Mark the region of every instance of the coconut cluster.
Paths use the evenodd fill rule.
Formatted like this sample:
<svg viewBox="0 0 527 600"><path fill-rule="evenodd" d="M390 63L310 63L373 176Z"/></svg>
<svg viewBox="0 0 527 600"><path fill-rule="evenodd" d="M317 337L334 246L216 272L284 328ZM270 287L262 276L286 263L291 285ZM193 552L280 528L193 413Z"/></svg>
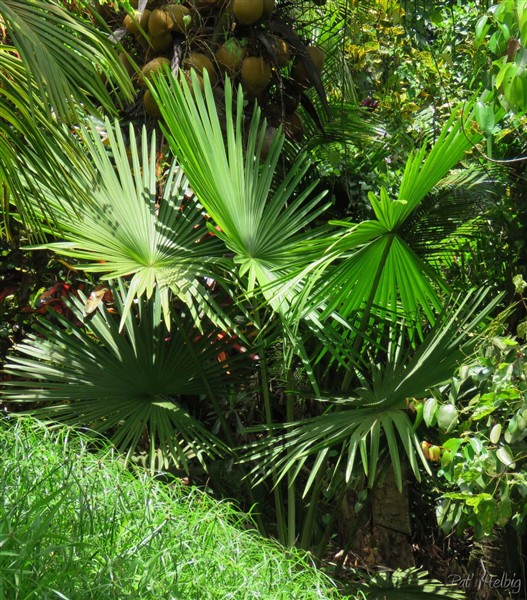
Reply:
<svg viewBox="0 0 527 600"><path fill-rule="evenodd" d="M300 140L303 135L303 125L297 109L306 90L316 84L321 90L320 77L324 63L324 54L319 47L304 43L288 23L287 14L291 2L276 0L177 0L161 2L151 0L137 8L137 2L132 3L136 9L124 17L122 24L131 40L136 60L142 66L141 73L133 75L138 87L145 88L143 99L145 111L154 118L160 118L160 111L146 86L146 81L156 72L166 69L181 70L190 83L190 70L195 70L198 75L198 83L206 70L212 85L221 92L225 74L242 85L247 97L258 102L273 129L282 125L286 134L293 140ZM313 4L322 5L326 0L310 0ZM127 57L123 54L122 59L128 69Z"/></svg>

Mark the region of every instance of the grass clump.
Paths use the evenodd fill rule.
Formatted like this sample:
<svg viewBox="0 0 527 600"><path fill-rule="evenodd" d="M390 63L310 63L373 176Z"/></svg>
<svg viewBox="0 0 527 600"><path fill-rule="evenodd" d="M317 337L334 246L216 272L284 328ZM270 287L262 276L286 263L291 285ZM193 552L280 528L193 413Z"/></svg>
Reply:
<svg viewBox="0 0 527 600"><path fill-rule="evenodd" d="M105 447L93 452L93 439L67 429L51 431L31 419L0 419L0 469L3 492L0 507L0 598L7 600L30 599L135 599L219 600L230 599L318 599L341 598L330 580L308 564L300 554L288 552L246 528L247 518L236 512L230 504L215 501L202 492L184 486L175 479L169 486L147 475L127 472L111 449Z"/></svg>

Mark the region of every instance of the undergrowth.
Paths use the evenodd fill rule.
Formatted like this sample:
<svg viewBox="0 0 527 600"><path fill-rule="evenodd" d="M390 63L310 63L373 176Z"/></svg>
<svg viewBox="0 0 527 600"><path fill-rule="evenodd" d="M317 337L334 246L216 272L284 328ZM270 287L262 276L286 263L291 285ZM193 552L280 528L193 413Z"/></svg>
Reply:
<svg viewBox="0 0 527 600"><path fill-rule="evenodd" d="M3 492L0 507L0 598L7 600L38 599L96 600L101 599L210 600L243 599L323 599L342 598L331 581L295 551L286 551L276 544L259 536L249 522L227 502L218 502L176 479L168 484L146 474L127 471L114 451L104 446L94 448L93 439L67 429L53 431L30 419L0 418L0 470Z"/></svg>

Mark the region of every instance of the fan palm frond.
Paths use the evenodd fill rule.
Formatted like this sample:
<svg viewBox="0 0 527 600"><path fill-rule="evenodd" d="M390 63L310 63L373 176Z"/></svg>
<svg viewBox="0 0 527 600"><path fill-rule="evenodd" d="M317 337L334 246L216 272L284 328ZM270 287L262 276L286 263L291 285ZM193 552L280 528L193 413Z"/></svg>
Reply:
<svg viewBox="0 0 527 600"><path fill-rule="evenodd" d="M310 266L310 283L304 287L304 295L310 295L309 300L299 297L305 311L311 311L316 307L323 307L326 315L336 310L345 318L364 309L369 312L374 305L413 320L422 312L432 322L441 305L440 291L448 291L442 277L423 257L419 256L409 243L413 239L404 235L406 225L422 204L428 194L481 136L477 134L471 139L467 135L457 110L446 125L430 152L426 145L409 156L401 181L397 199L391 199L386 189L381 188L379 196L370 193L369 197L376 219L355 224L343 221L333 223L345 229L338 240L333 234L328 240L326 256Z"/></svg>
<svg viewBox="0 0 527 600"><path fill-rule="evenodd" d="M89 22L76 14L65 10L59 3L52 0L0 0L0 14L4 25L26 69L28 91L33 80L38 88L38 96L58 117L68 119L77 114L79 104L89 110L98 110L99 103L108 111L115 112L115 100L132 98L133 90L130 78L120 61L107 32ZM114 86L111 94L102 78L103 73ZM29 100L34 101L32 92Z"/></svg>
<svg viewBox="0 0 527 600"><path fill-rule="evenodd" d="M163 192L159 198L158 188L155 132L149 137L144 127L139 145L131 126L127 145L117 122L113 125L106 120L104 141L95 126L80 129L80 133L86 153L95 167L98 177L96 181L85 180L85 186L90 190L91 202L87 204L70 197L61 203L72 206L69 211L62 210L51 190L43 189L43 194L59 225L64 241L33 247L35 249L46 248L67 256L90 262L81 266L85 271L102 274L104 279L132 276L123 315L123 324L134 300L145 294L150 299L157 285L162 301L166 324L170 327L169 296L171 292L188 306L198 324L202 310L217 323L223 313L215 304L204 282L204 277L216 277L214 266L225 251L224 245L215 237L209 235L201 209L190 191L182 170L173 164L163 182Z"/></svg>
<svg viewBox="0 0 527 600"><path fill-rule="evenodd" d="M38 89L34 83L28 82L26 67L11 47L0 47L0 177L5 187L4 202L1 207L7 234L9 213L13 202L17 216L27 227L29 233L35 235L41 230L37 213L53 226L53 217L39 196L38 181L46 181L55 196L83 197L85 202L90 202L82 185L71 173L87 173L91 169L85 157L79 151L69 131L54 118L49 116L46 105L38 94Z"/></svg>
<svg viewBox="0 0 527 600"><path fill-rule="evenodd" d="M476 333L479 325L496 305L500 298L487 302L488 290L469 294L451 309L442 311L435 325L416 349L404 347L403 340L408 339L403 328L396 344L392 344L384 364L372 366L372 373L362 375L363 385L349 397L326 396L318 399L335 406L341 406L339 411L327 411L321 416L283 426L283 432L272 431L270 436L246 447L244 460L258 462L252 474L261 479L277 473L279 480L291 472L297 475L310 457L318 456L306 486L306 492L323 462L320 457L325 456L330 449L340 449L339 467L343 461L346 481L350 480L358 457L371 484L375 481L381 448L381 439L385 440L398 488L402 489L401 447L416 478L420 479L419 459L427 470L428 465L422 453L418 439L406 410L406 399L425 396L429 389L448 380L458 363L473 351L478 341Z"/></svg>
<svg viewBox="0 0 527 600"><path fill-rule="evenodd" d="M393 572L378 573L368 577L368 582L363 584L355 584L348 587L346 591L352 593L362 592L368 600L443 600L447 598L453 600L461 600L466 597L464 591L451 584L445 584L433 579L428 576L428 572L413 568L403 570L397 570Z"/></svg>
<svg viewBox="0 0 527 600"><path fill-rule="evenodd" d="M242 88L238 88L235 109L232 86L228 78L225 83L225 114L220 117L211 86L206 73L204 79L204 94L200 89L196 74L192 73L192 90L183 77L180 82L164 77L158 77L151 88L166 122L164 130L169 143L189 179L192 188L219 231L217 235L225 242L241 275L245 277L247 290L252 291L256 286L267 287L292 272L296 266L308 264L312 254L295 251L300 241L305 238L303 231L325 208L320 201L324 193L311 198L316 182L303 189L299 185L311 164L305 155L300 156L277 187L272 186L283 143L283 136L279 131L274 137L266 159L262 160L262 150L266 131L256 106L249 125L243 122L244 100ZM286 300L272 293L267 297L277 307Z"/></svg>
<svg viewBox="0 0 527 600"><path fill-rule="evenodd" d="M79 291L79 298L72 298L70 305L75 323L59 317L59 323L43 320L35 327L35 333L16 346L5 367L5 372L15 377L8 381L2 394L4 401L33 404L38 402L42 407L30 411L38 417L78 426L88 427L108 436L131 457L141 444L148 449L151 468L155 465L158 452L177 465L187 467L189 458L205 459L226 454L226 446L191 414L193 402L213 388L218 394L229 384L229 373L217 357L224 350L216 336L199 335L191 320L177 318L178 324L168 337L161 318L162 309L159 294L149 301L141 298L136 310L128 311L123 332L119 332L119 316L110 314L102 303L90 317L83 317L85 298ZM124 311L126 291L121 283L113 292L117 312Z"/></svg>
<svg viewBox="0 0 527 600"><path fill-rule="evenodd" d="M12 45L0 45L0 177L5 190L0 208L4 219L4 234L9 235L9 217L11 209L15 208L17 218L21 220L32 237L38 237L42 231L34 209L35 203L51 224L52 217L43 204L34 185L34 179L46 180L58 195L67 196L67 188L72 197L83 197L86 203L90 199L71 174L90 168L74 143L66 128L61 128L62 123L76 122L81 113L103 110L116 113L115 102L131 100L133 93L131 81L106 33L78 15L67 11L58 2L34 0L23 1L1 0L0 5L0 18ZM102 79L103 73L109 82L107 86Z"/></svg>

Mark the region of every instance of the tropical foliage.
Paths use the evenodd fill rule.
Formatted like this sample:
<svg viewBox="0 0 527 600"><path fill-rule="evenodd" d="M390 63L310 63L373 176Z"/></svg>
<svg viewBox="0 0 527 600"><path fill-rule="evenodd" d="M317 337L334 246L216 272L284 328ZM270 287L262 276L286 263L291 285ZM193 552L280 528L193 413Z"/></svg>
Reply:
<svg viewBox="0 0 527 600"><path fill-rule="evenodd" d="M143 462L151 472L183 472L203 482L225 473L218 488L256 508L259 529L323 557L332 539L341 506L348 494L371 495L390 470L400 493L411 479L434 473L430 464L441 460L440 476L449 483L438 503L442 530L474 528L479 536L492 534L493 526L524 517L521 473L524 408L512 379L522 373L517 344L502 335L491 343L503 353L473 360L504 297L490 275L474 265L476 286L470 284L470 269L484 249L490 193L501 188L472 153L495 154L494 138L510 123L521 121L522 102L506 100L517 113L511 116L490 87L481 95L466 78L459 98L437 108L441 127L428 128L414 115L403 128L390 132L380 119L389 117L387 89L376 106L382 83L408 56L434 63L422 47L445 6L421 14L418 52L405 37L392 67L369 56L382 48L359 38L339 54L339 43L354 31L349 10L365 21L383 13L382 27L398 38L419 12L405 12L400 2L328 2L329 21L321 21L322 9L311 7L312 23L302 20L298 35L327 49L326 75L304 94L303 106L314 130L304 145L291 138L286 127L269 127L259 103L226 75L219 89L207 70L180 77L176 62L141 81L157 106L162 120L130 118L139 105L132 102L133 85L100 18L80 2L69 12L59 2L0 2L5 37L0 60L2 106L0 134L1 175L4 185L4 243L55 259L65 277L45 294L35 293L26 319L5 363L2 398L8 405L37 414L48 423L62 422L105 435L123 452L127 463ZM325 190L330 170L346 184L362 176L357 170L346 183L342 163L348 168L374 164L356 206ZM447 589L412 571L363 589L373 597L386 585L418 593L445 594ZM479 23L475 34L481 45L491 26L508 22L501 7ZM411 79L398 101L414 100L416 81ZM523 35L521 10L510 23ZM369 157L360 146L366 139L373 149ZM367 79L355 78L359 63ZM431 107L431 94L419 99ZM387 149L395 153L388 169ZM473 381L484 394L474 396ZM374 24L362 34L371 39Z"/></svg>

